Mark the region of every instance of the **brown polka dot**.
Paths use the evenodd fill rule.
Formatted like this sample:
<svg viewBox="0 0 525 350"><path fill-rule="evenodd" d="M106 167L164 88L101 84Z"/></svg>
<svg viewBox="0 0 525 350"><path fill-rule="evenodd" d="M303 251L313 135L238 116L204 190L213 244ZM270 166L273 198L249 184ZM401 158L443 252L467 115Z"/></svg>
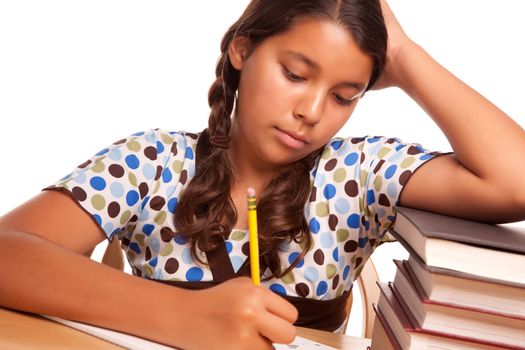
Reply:
<svg viewBox="0 0 525 350"><path fill-rule="evenodd" d="M374 238L370 239L369 242L370 246L375 247L376 245L377 240Z"/></svg>
<svg viewBox="0 0 525 350"><path fill-rule="evenodd" d="M120 178L124 175L124 168L121 166L117 164L113 164L109 166L108 170L109 172L113 177Z"/></svg>
<svg viewBox="0 0 525 350"><path fill-rule="evenodd" d="M91 160L87 160L87 161L79 165L78 164L78 168L84 168L91 163Z"/></svg>
<svg viewBox="0 0 525 350"><path fill-rule="evenodd" d="M337 163L337 159L333 158L335 159L332 159L325 164L325 169L326 171L330 171L334 169L336 167Z"/></svg>
<svg viewBox="0 0 525 350"><path fill-rule="evenodd" d="M181 184L185 184L187 180L188 176L187 170L183 170L180 175L179 180L179 181Z"/></svg>
<svg viewBox="0 0 525 350"><path fill-rule="evenodd" d="M358 183L354 180L351 180L345 183L345 193L351 197L356 197L359 193Z"/></svg>
<svg viewBox="0 0 525 350"><path fill-rule="evenodd" d="M74 197L76 199L81 202L85 200L86 200L87 196L86 192L81 188L79 187L75 187L71 190Z"/></svg>
<svg viewBox="0 0 525 350"><path fill-rule="evenodd" d="M314 186L312 189L309 200L310 202L314 202L316 199L317 188Z"/></svg>
<svg viewBox="0 0 525 350"><path fill-rule="evenodd" d="M403 186L404 186L410 177L413 171L407 170L400 175L399 179L399 183Z"/></svg>
<svg viewBox="0 0 525 350"><path fill-rule="evenodd" d="M127 140L126 138L122 139L121 139L113 143L115 145L117 145L125 143Z"/></svg>
<svg viewBox="0 0 525 350"><path fill-rule="evenodd" d="M380 223L379 218L377 212L374 216L374 221L377 222L375 223L379 225Z"/></svg>
<svg viewBox="0 0 525 350"><path fill-rule="evenodd" d="M249 242L246 242L242 245L241 250L247 257L249 254Z"/></svg>
<svg viewBox="0 0 525 350"><path fill-rule="evenodd" d="M122 237L121 241L121 245L124 246L129 246L130 242L130 241L127 237L123 236L125 237Z"/></svg>
<svg viewBox="0 0 525 350"><path fill-rule="evenodd" d="M338 217L336 215L332 214L330 214L328 222L329 223L329 227L331 230L335 230L338 223Z"/></svg>
<svg viewBox="0 0 525 350"><path fill-rule="evenodd" d="M422 153L419 149L414 146L410 146L407 151L407 152L409 155L413 155L417 154Z"/></svg>
<svg viewBox="0 0 525 350"><path fill-rule="evenodd" d="M139 189L140 197L141 199L145 198L149 190L147 183L143 182L139 185Z"/></svg>
<svg viewBox="0 0 525 350"><path fill-rule="evenodd" d="M391 144L395 142L395 139L394 138L390 138L386 140L385 143L390 144Z"/></svg>
<svg viewBox="0 0 525 350"><path fill-rule="evenodd" d="M185 133L185 135L191 138L196 140L198 137L198 135L194 133Z"/></svg>
<svg viewBox="0 0 525 350"><path fill-rule="evenodd" d="M295 288L297 294L301 297L307 297L310 291L309 292L309 287L304 283L298 283Z"/></svg>
<svg viewBox="0 0 525 350"><path fill-rule="evenodd" d="M155 196L155 197L151 199L150 204L150 208L157 211L161 210L162 208L165 204L165 200L163 197L159 196Z"/></svg>
<svg viewBox="0 0 525 350"><path fill-rule="evenodd" d="M378 202L379 204L385 206L390 206L390 202L387 195L386 195L382 193L379 195Z"/></svg>
<svg viewBox="0 0 525 350"><path fill-rule="evenodd" d="M177 142L173 142L171 148L171 152L173 155L177 155L178 150L177 149Z"/></svg>
<svg viewBox="0 0 525 350"><path fill-rule="evenodd" d="M322 250L321 249L317 249L314 254L314 261L319 265L323 265L324 261L324 254Z"/></svg>
<svg viewBox="0 0 525 350"><path fill-rule="evenodd" d="M133 215L129 221L130 222L136 222L138 220L138 216L137 215Z"/></svg>
<svg viewBox="0 0 525 350"><path fill-rule="evenodd" d="M177 259L173 258L169 258L166 262L164 268L166 272L171 274L175 273L178 269L179 267L179 263Z"/></svg>
<svg viewBox="0 0 525 350"><path fill-rule="evenodd" d="M142 277L142 273L141 270L137 269L135 269L135 273L134 274L139 277Z"/></svg>
<svg viewBox="0 0 525 350"><path fill-rule="evenodd" d="M357 257L354 265L354 268L356 268L360 266L363 260L362 257Z"/></svg>
<svg viewBox="0 0 525 350"><path fill-rule="evenodd" d="M107 210L108 214L111 218L115 218L120 212L120 205L116 202L112 202L108 205Z"/></svg>
<svg viewBox="0 0 525 350"><path fill-rule="evenodd" d="M339 278L339 274L338 274L333 278L332 285L332 289L334 290L338 287L340 276Z"/></svg>
<svg viewBox="0 0 525 350"><path fill-rule="evenodd" d="M374 174L378 174L377 173L385 162L382 158L377 164L373 171Z"/></svg>
<svg viewBox="0 0 525 350"><path fill-rule="evenodd" d="M171 229L167 227L163 227L161 230L161 238L164 242L168 242L172 240L175 234Z"/></svg>
<svg viewBox="0 0 525 350"><path fill-rule="evenodd" d="M146 246L145 257L146 261L149 261L150 260L152 256L151 251L149 247L150 246Z"/></svg>
<svg viewBox="0 0 525 350"><path fill-rule="evenodd" d="M358 245L357 241L353 240L349 240L351 241L347 241L344 246L344 251L347 252L353 252L357 250Z"/></svg>
<svg viewBox="0 0 525 350"><path fill-rule="evenodd" d="M152 160L156 160L157 158L157 152L156 148L152 146L149 146L144 149L144 154L148 159Z"/></svg>
<svg viewBox="0 0 525 350"><path fill-rule="evenodd" d="M364 227L365 223L366 219L365 220L365 215L361 216L361 223Z"/></svg>
<svg viewBox="0 0 525 350"><path fill-rule="evenodd" d="M156 181L157 180L161 177L162 171L163 170L162 166L157 166L156 173L154 180Z"/></svg>
<svg viewBox="0 0 525 350"><path fill-rule="evenodd" d="M356 138L352 138L351 140L351 143L356 144L361 142L364 141L364 137L360 137Z"/></svg>
<svg viewBox="0 0 525 350"><path fill-rule="evenodd" d="M360 162L360 164L363 164L364 160L365 162L366 157L364 153L365 152L361 153Z"/></svg>

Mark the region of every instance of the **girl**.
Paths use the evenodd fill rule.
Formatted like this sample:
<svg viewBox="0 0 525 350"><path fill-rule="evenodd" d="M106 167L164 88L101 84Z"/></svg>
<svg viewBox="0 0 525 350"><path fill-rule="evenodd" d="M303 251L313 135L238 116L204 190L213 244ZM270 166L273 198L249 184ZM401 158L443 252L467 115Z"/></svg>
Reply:
<svg viewBox="0 0 525 350"><path fill-rule="evenodd" d="M282 1L254 0L223 37L215 81L209 91L210 116L208 128L200 133L147 130L116 141L37 196L0 218L1 239L0 300L3 306L62 317L127 332L186 349L271 349L271 342L290 342L294 336L294 324L336 331L344 320L344 306L353 281L374 249L387 239L386 231L395 223L395 207L401 205L488 222L507 222L525 219L525 181L519 174L524 171L525 131L504 113L445 70L405 34L386 3L369 0ZM391 137L334 138L368 89L399 86L429 113L449 139L455 154L441 155ZM259 194L259 227L263 286L254 286L247 276L246 189L253 186ZM120 239L135 276L125 275L81 256L104 239ZM489 144L492 139L499 140L480 154L478 144Z"/></svg>

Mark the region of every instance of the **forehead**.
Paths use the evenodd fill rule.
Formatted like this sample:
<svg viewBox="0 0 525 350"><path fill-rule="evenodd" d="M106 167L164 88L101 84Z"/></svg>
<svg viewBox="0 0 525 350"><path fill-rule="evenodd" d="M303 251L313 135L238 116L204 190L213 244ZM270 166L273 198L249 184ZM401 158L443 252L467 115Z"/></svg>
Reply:
<svg viewBox="0 0 525 350"><path fill-rule="evenodd" d="M342 75L341 78L349 77L365 81L369 81L373 66L373 61L372 57L364 52L357 44L349 30L340 25L327 20L309 19L301 19L294 23L289 30L269 38L262 44L282 56L294 57L286 54L291 51L301 53L319 65L320 70L324 73L333 73Z"/></svg>

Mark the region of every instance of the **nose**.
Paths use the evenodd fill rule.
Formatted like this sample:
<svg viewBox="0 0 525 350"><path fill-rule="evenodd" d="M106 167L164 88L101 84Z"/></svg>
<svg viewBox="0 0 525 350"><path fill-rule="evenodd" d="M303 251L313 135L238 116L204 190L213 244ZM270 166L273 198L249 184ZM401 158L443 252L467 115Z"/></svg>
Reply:
<svg viewBox="0 0 525 350"><path fill-rule="evenodd" d="M296 105L294 112L294 116L297 118L302 119L305 123L313 125L318 123L320 120L324 111L325 99L325 92L320 89L310 89L301 97Z"/></svg>

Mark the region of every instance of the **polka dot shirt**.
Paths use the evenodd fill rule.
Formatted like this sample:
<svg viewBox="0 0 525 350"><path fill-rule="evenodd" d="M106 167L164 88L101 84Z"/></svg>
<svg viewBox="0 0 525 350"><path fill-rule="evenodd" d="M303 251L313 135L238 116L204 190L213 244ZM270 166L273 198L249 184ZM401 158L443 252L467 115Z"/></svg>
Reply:
<svg viewBox="0 0 525 350"><path fill-rule="evenodd" d="M311 174L313 189L304 209L313 240L312 248L294 269L282 278L261 283L278 294L326 300L335 298L350 288L369 256L380 243L392 238L385 232L393 224L396 204L403 187L416 168L438 154L429 152L417 144L406 144L395 138L365 136L358 138L334 138L326 145ZM195 173L195 151L199 134L184 132L170 132L156 129L136 133L103 149L56 183L45 189L60 189L69 191L83 209L92 216L110 240L116 237L120 240L134 274L149 279L180 281L212 281L212 274L208 267L196 264L192 258L189 244L183 237L175 235L174 217L179 197ZM234 229L226 240L226 248L235 272L239 269L246 259L249 248L247 231ZM303 249L293 242L280 247L280 256L283 270L293 262Z"/></svg>

